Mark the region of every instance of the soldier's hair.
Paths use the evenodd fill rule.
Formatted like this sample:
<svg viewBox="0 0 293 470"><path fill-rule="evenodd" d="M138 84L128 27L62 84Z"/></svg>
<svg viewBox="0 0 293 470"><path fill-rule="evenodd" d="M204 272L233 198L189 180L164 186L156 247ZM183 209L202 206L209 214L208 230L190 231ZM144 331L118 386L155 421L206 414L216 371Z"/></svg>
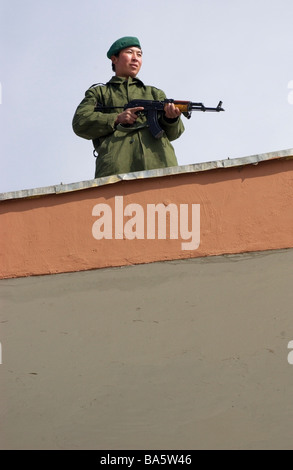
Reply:
<svg viewBox="0 0 293 470"><path fill-rule="evenodd" d="M113 62L112 63L112 71L115 72L115 66ZM117 57L118 59L120 52L120 50L116 55L115 53L115 57Z"/></svg>

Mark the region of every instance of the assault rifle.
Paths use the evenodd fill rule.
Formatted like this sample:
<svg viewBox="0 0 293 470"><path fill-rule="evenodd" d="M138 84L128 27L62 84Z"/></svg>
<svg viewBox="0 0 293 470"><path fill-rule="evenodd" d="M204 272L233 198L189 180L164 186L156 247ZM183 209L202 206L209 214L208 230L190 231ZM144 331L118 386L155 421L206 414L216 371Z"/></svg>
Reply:
<svg viewBox="0 0 293 470"><path fill-rule="evenodd" d="M158 112L163 112L164 108L167 103L174 103L175 106L179 108L182 113L184 113L187 118L190 119L192 111L213 112L217 112L224 111L222 107L222 101L219 101L218 105L214 108L210 107L206 107L203 103L196 103L189 101L181 101L170 99L166 99L161 101L157 100L152 100L134 99L127 104L123 106L107 106L97 105L94 110L97 111L106 111L112 109L126 109L138 107L143 107L144 109L138 112L146 115L150 131L155 138L161 138L164 132L159 125L158 120Z"/></svg>

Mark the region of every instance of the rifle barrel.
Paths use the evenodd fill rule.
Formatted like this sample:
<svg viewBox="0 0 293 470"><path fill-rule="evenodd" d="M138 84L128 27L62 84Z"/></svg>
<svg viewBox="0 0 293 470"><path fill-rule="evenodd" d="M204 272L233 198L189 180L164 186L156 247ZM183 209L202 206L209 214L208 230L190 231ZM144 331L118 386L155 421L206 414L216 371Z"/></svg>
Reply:
<svg viewBox="0 0 293 470"><path fill-rule="evenodd" d="M217 112L224 111L224 109L222 107L222 101L219 101L217 107L207 107L202 103L191 103L191 110L197 110L205 112L207 111L210 112Z"/></svg>

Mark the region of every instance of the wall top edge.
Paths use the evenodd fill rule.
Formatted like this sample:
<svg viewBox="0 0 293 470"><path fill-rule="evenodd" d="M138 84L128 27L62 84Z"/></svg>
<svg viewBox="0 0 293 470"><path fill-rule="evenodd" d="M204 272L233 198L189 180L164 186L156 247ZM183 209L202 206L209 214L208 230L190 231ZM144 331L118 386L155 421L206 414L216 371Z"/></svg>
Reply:
<svg viewBox="0 0 293 470"><path fill-rule="evenodd" d="M4 201L14 199L22 199L31 198L54 194L59 194L97 187L124 181L162 177L173 175L193 173L203 172L218 169L226 169L235 167L239 167L247 165L256 165L261 162L279 159L293 159L293 148L290 149L231 159L230 158L208 162L204 162L186 165L129 173L116 175L100 178L66 184L59 184L50 186L0 193L0 201Z"/></svg>

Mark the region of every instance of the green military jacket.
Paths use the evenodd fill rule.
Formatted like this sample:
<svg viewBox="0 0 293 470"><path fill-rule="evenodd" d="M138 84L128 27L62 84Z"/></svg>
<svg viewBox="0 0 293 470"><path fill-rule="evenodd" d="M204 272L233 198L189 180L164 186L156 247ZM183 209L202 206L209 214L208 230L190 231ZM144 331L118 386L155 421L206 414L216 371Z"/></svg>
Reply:
<svg viewBox="0 0 293 470"><path fill-rule="evenodd" d="M137 78L124 78L115 76L105 85L100 84L87 89L84 98L77 108L72 123L74 131L78 136L92 140L97 155L95 177L107 176L111 175L178 165L173 146L170 141L177 139L183 132L184 128L181 118L174 120L166 120L163 115L159 116L159 125L164 131L163 137L158 139L152 136L147 125L146 115L140 115L133 126L126 127L119 124L116 128L114 124L117 116L124 109L113 109L101 112L93 111L97 104L105 106L117 106L122 107L133 99L164 100L166 96L163 91L151 86L146 86Z"/></svg>

